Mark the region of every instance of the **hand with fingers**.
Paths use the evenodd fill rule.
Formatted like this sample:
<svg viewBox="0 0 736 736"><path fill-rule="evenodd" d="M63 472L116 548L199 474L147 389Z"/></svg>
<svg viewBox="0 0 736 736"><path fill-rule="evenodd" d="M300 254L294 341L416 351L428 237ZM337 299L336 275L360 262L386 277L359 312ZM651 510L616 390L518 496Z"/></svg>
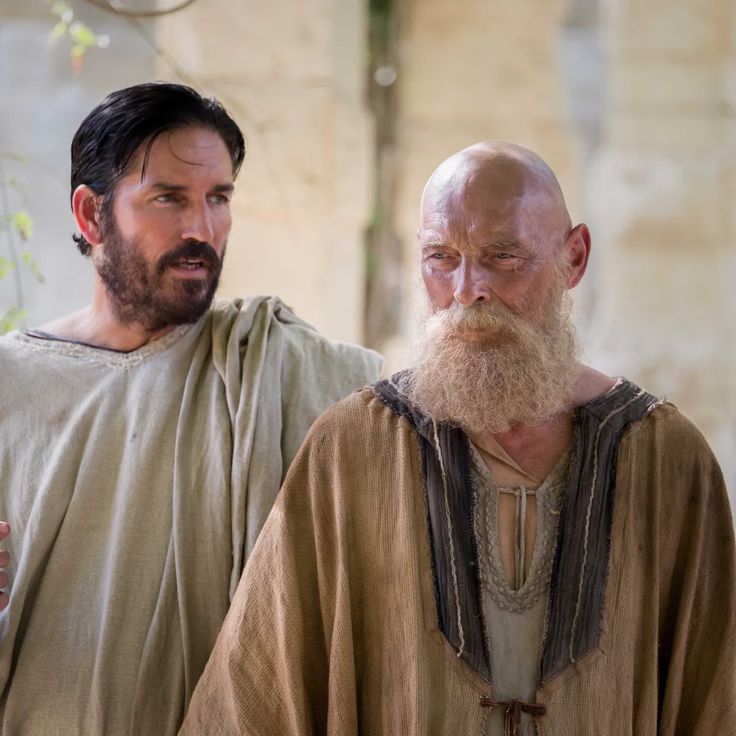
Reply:
<svg viewBox="0 0 736 736"><path fill-rule="evenodd" d="M0 552L0 589L5 589L9 584L9 575L3 570L9 565L10 559L10 553L4 550ZM0 542L6 538L10 533L10 525L6 522L0 522ZM7 606L9 602L9 598L7 592L0 590L0 611L4 610Z"/></svg>

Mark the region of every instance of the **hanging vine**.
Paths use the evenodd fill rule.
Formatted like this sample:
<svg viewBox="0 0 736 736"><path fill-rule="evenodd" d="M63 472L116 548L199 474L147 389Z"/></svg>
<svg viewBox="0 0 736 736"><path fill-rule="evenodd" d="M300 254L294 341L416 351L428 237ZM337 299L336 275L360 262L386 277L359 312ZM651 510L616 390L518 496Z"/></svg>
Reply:
<svg viewBox="0 0 736 736"><path fill-rule="evenodd" d="M29 211L27 198L19 181L14 177L8 175L7 164L24 164L24 158L14 153L0 151L0 279L12 279L10 306L0 306L0 334L24 326L26 314L26 300L23 285L23 273L27 274L40 283L46 281L31 251L24 247L33 236L33 219ZM49 42L58 43L65 40L70 42L70 58L74 71L80 72L88 51L94 47L107 48L110 40L106 34L98 34L85 23L76 18L72 7L66 2L49 2L51 14L56 17L56 21L49 33Z"/></svg>
<svg viewBox="0 0 736 736"><path fill-rule="evenodd" d="M54 2L51 8L51 13L57 17L57 21L49 33L49 42L57 43L64 39L68 39L71 43L70 56L75 72L81 72L87 52L96 47L105 48L109 46L110 40L108 34L99 34L94 31L85 23L75 18L74 11L67 2Z"/></svg>
<svg viewBox="0 0 736 736"><path fill-rule="evenodd" d="M402 249L395 224L396 180L397 95L399 60L399 13L397 0L370 0L368 87L368 101L375 122L374 167L375 174L373 216L365 235L365 283L364 338L367 345L379 349L383 347L386 340L400 331L398 306L401 302L402 266Z"/></svg>
<svg viewBox="0 0 736 736"><path fill-rule="evenodd" d="M0 312L0 334L22 325L25 315L25 302L21 272L24 268L37 280L42 283L45 279L30 251L21 249L21 245L30 240L33 232L33 221L27 210L22 208L14 209L11 205L11 190L15 191L16 196L22 196L22 191L17 181L13 178L7 178L5 162L11 160L23 163L20 157L9 154L0 155L0 229L4 233L6 246L6 255L0 254L0 279L12 276L14 299L11 305Z"/></svg>

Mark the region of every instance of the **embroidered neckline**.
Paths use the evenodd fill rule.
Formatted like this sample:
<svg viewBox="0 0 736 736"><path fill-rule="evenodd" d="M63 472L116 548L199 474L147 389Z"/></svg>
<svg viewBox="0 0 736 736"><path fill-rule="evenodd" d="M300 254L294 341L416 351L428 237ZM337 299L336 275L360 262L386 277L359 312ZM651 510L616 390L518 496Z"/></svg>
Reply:
<svg viewBox="0 0 736 736"><path fill-rule="evenodd" d="M182 325L175 328L161 337L150 342L136 350L128 352L120 352L92 346L82 343L49 338L18 331L10 333L9 337L17 340L37 351L50 352L76 359L109 367L130 368L136 366L146 359L168 349L194 328L202 325L209 312L196 323Z"/></svg>
<svg viewBox="0 0 736 736"><path fill-rule="evenodd" d="M480 580L484 589L501 609L515 613L521 613L533 607L546 592L550 583L557 526L569 470L570 452L566 453L547 477L535 491L538 518L537 529L529 572L523 584L516 590L506 578L498 543L498 495L502 490L493 478L481 456L471 442L471 479L476 500L473 523L480 565Z"/></svg>

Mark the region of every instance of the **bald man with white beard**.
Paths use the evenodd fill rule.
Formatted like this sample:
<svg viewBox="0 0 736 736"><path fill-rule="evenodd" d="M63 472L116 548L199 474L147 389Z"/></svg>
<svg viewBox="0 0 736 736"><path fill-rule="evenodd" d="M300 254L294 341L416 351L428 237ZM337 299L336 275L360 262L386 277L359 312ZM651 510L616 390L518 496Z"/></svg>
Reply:
<svg viewBox="0 0 736 736"><path fill-rule="evenodd" d="M487 142L460 151L439 166L423 190L419 239L424 294L413 367L348 397L323 415L307 437L253 553L212 656L193 698L182 734L429 736L437 734L577 736L695 736L736 732L736 598L733 533L726 491L718 465L700 434L674 407L622 378L614 379L580 363L568 296L585 274L592 240L584 223L573 227L555 174L537 155L513 143Z"/></svg>

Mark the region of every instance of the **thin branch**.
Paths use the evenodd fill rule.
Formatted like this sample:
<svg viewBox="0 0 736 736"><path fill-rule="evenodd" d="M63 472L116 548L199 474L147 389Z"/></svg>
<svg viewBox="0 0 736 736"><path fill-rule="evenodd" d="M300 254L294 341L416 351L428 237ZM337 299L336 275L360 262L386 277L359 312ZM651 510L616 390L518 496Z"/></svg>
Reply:
<svg viewBox="0 0 736 736"><path fill-rule="evenodd" d="M2 208L2 219L5 225L10 261L13 265L13 269L15 292L15 301L17 309L22 311L24 308L24 300L20 262L14 236L8 193L8 186L3 163L0 158L0 205Z"/></svg>

